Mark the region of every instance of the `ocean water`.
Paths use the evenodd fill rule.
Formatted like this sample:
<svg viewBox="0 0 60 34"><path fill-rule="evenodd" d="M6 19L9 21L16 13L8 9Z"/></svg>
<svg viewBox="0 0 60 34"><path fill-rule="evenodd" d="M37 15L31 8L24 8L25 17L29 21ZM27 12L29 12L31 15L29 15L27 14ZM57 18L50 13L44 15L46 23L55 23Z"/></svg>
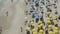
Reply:
<svg viewBox="0 0 60 34"><path fill-rule="evenodd" d="M1 9L4 5L4 3L7 1L5 0L0 0L0 11Z"/></svg>
<svg viewBox="0 0 60 34"><path fill-rule="evenodd" d="M5 6L6 0L0 0L0 17L2 14L1 9Z"/></svg>

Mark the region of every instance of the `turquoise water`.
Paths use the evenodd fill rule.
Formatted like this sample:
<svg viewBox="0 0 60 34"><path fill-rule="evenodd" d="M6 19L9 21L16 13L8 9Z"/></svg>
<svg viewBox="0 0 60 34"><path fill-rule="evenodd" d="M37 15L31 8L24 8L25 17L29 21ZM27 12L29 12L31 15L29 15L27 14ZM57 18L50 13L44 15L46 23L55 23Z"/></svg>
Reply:
<svg viewBox="0 0 60 34"><path fill-rule="evenodd" d="M1 0L0 3L0 9L4 6L4 2L7 0Z"/></svg>

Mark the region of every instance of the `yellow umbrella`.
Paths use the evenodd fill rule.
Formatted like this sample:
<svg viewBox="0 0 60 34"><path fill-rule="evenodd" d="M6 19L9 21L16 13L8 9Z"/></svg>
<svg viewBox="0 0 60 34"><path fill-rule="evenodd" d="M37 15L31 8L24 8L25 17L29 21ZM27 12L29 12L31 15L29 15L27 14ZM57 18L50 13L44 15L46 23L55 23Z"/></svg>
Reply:
<svg viewBox="0 0 60 34"><path fill-rule="evenodd" d="M56 15L55 14L55 18L58 18L60 16Z"/></svg>
<svg viewBox="0 0 60 34"><path fill-rule="evenodd" d="M49 31L48 34L54 34L53 31Z"/></svg>
<svg viewBox="0 0 60 34"><path fill-rule="evenodd" d="M52 18L52 16L49 16L49 18Z"/></svg>
<svg viewBox="0 0 60 34"><path fill-rule="evenodd" d="M53 21L57 23L59 21L55 20Z"/></svg>
<svg viewBox="0 0 60 34"><path fill-rule="evenodd" d="M44 33L44 30L41 29L40 31L39 29L39 33Z"/></svg>
<svg viewBox="0 0 60 34"><path fill-rule="evenodd" d="M60 31L60 26L59 29Z"/></svg>
<svg viewBox="0 0 60 34"><path fill-rule="evenodd" d="M36 27L40 28L44 26L43 25L42 22L41 24Z"/></svg>
<svg viewBox="0 0 60 34"><path fill-rule="evenodd" d="M52 28L52 25L48 25L48 28Z"/></svg>
<svg viewBox="0 0 60 34"><path fill-rule="evenodd" d="M57 30L55 30L55 34L59 34L59 31Z"/></svg>
<svg viewBox="0 0 60 34"><path fill-rule="evenodd" d="M27 32L29 29L30 31L30 27L26 27Z"/></svg>
<svg viewBox="0 0 60 34"><path fill-rule="evenodd" d="M41 29L41 25L36 26Z"/></svg>
<svg viewBox="0 0 60 34"><path fill-rule="evenodd" d="M38 33L41 34L43 33Z"/></svg>
<svg viewBox="0 0 60 34"><path fill-rule="evenodd" d="M51 20L49 19L51 18L47 18L47 21Z"/></svg>
<svg viewBox="0 0 60 34"><path fill-rule="evenodd" d="M35 32L34 30L33 34L37 34L36 30Z"/></svg>
<svg viewBox="0 0 60 34"><path fill-rule="evenodd" d="M35 24L35 22L31 21L31 24Z"/></svg>
<svg viewBox="0 0 60 34"><path fill-rule="evenodd" d="M35 32L37 30L33 29L32 28L32 32Z"/></svg>
<svg viewBox="0 0 60 34"><path fill-rule="evenodd" d="M51 21L47 21L48 24L51 24Z"/></svg>
<svg viewBox="0 0 60 34"><path fill-rule="evenodd" d="M42 22L40 25L43 26Z"/></svg>
<svg viewBox="0 0 60 34"><path fill-rule="evenodd" d="M59 28L57 27L55 27L55 30L59 30Z"/></svg>

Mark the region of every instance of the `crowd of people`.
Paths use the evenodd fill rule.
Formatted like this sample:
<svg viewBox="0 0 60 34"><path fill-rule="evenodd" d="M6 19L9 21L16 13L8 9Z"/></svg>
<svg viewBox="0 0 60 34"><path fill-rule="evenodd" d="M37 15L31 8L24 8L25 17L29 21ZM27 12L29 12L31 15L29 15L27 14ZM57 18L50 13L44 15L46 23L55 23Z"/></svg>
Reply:
<svg viewBox="0 0 60 34"><path fill-rule="evenodd" d="M47 1L43 0L30 0L32 1L28 0L30 1L29 5L30 3L29 9L30 7L30 11L28 12L31 12L27 14L31 15L32 19L33 20L28 20L26 16L25 18L26 20L25 21L25 25L27 25L25 29L26 30L26 34L60 34L60 14L58 13L59 11L57 9L58 0L54 0L54 3L51 3L51 0L45 0ZM28 4L27 2L26 4Z"/></svg>

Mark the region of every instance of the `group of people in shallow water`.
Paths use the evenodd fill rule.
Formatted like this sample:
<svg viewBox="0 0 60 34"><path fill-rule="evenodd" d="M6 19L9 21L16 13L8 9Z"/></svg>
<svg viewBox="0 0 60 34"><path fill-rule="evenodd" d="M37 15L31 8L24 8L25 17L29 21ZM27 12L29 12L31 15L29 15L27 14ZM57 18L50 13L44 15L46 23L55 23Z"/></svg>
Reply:
<svg viewBox="0 0 60 34"><path fill-rule="evenodd" d="M26 30L26 34L60 34L60 15L58 9L57 11L57 6L58 0L54 0L54 4L53 2L52 4L50 0L46 0L46 2L45 4L45 0L30 0L32 1L28 0L30 1L30 9L29 13L30 11L29 16L30 14L33 20L28 21L30 20L25 20L25 25L27 25L25 29ZM54 8L54 12L53 10ZM28 4L28 3L27 2L27 4ZM52 8L53 8L53 9L52 10ZM45 10L44 11L44 9L45 9ZM27 18L27 17L26 16L26 18Z"/></svg>

